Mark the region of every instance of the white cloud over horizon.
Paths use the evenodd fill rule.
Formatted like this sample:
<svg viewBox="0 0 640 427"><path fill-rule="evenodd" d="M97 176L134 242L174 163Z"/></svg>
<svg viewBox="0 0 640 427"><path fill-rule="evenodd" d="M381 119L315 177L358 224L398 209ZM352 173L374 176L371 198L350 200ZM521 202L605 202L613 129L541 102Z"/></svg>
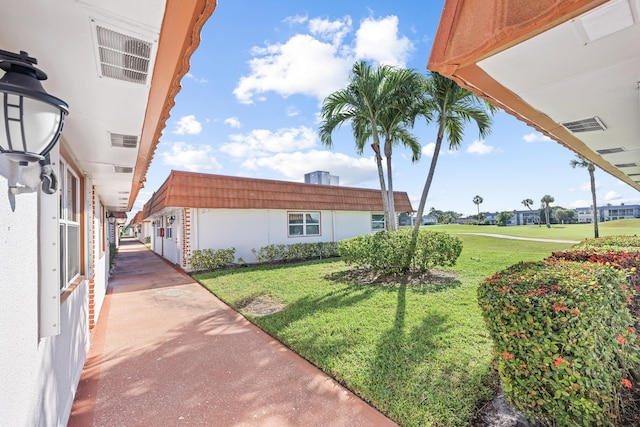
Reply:
<svg viewBox="0 0 640 427"><path fill-rule="evenodd" d="M532 133L524 135L523 140L528 143L543 142L552 141L552 139L545 135L539 132L532 132Z"/></svg>
<svg viewBox="0 0 640 427"><path fill-rule="evenodd" d="M484 155L489 154L495 151L495 147L488 145L486 145L484 141L476 140L467 148L466 152L472 154L476 154L481 156Z"/></svg>
<svg viewBox="0 0 640 427"><path fill-rule="evenodd" d="M175 167L181 170L185 170L194 172L207 171L218 171L222 170L222 165L211 155L212 149L210 146L196 146L182 142L175 142L170 146L168 151L164 151L159 153L161 159L164 164L171 167Z"/></svg>
<svg viewBox="0 0 640 427"><path fill-rule="evenodd" d="M255 129L246 134L237 134L229 135L230 142L221 145L219 150L235 158L245 157L253 158L266 156L275 153L291 152L311 148L315 146L318 138L315 131L307 127L303 126L296 128L283 128L273 131L262 129Z"/></svg>

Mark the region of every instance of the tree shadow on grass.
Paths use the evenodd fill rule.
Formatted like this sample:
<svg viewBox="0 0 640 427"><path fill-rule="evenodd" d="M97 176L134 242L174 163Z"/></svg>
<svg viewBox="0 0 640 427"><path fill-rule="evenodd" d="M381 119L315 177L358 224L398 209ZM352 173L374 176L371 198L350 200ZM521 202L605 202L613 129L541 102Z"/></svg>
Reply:
<svg viewBox="0 0 640 427"><path fill-rule="evenodd" d="M325 276L324 278L333 282L346 284L360 287L364 286L389 287L401 288L403 286L409 289L413 292L423 294L439 292L456 288L462 285L456 273L442 270L431 270L425 273L400 275L396 276L390 275L384 275L365 269L356 268L337 272Z"/></svg>

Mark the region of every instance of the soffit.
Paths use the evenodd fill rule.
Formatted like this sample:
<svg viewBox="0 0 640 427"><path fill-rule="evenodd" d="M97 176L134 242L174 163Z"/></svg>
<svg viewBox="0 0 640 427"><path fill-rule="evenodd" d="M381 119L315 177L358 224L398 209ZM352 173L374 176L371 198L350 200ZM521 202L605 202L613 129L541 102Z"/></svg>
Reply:
<svg viewBox="0 0 640 427"><path fill-rule="evenodd" d="M450 77L591 161L599 167L639 190L640 156L640 92L637 85L640 80L640 19L640 0L615 0L608 2L566 2L561 9L539 11L541 22L529 17L511 32L505 27L494 33L493 44L476 45L458 42L457 46L472 46L449 53L440 41L439 53L433 54L428 67ZM571 133L561 123L595 117L599 117L606 126L606 131ZM469 34L468 29L459 28L460 22L450 18L450 28L439 28L438 35L443 39L457 39L472 39L484 40L479 33ZM599 154L598 150L624 148L622 152L611 154ZM451 1L448 3L473 5L473 2ZM635 162L638 166L619 166Z"/></svg>

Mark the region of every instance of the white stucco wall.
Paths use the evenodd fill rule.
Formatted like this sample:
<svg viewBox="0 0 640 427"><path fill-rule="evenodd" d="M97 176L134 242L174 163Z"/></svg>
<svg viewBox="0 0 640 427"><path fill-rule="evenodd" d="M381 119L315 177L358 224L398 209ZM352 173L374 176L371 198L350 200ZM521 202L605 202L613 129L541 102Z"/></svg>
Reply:
<svg viewBox="0 0 640 427"><path fill-rule="evenodd" d="M252 248L258 250L262 247L271 244L313 243L320 242L336 241L357 235L371 233L371 212L333 211L321 211L321 236L288 236L288 210L278 210L200 209L196 209L192 218L192 233L191 244L192 249L227 249L232 247L236 248L236 258L242 258L247 262L255 262L256 258L252 252Z"/></svg>
<svg viewBox="0 0 640 427"><path fill-rule="evenodd" d="M15 166L0 155L0 217L2 221L0 232L0 299L2 306L0 313L0 425L23 426L62 426L66 424L89 345L88 323L88 293L86 280L81 282L62 306L59 301L59 273L58 269L59 247L56 237L59 232L57 223L58 195L43 195L38 192L16 195L13 210L6 190L9 182L21 184L21 178L16 178ZM52 155L53 169L57 171L57 151ZM42 311L45 304L49 312Z"/></svg>

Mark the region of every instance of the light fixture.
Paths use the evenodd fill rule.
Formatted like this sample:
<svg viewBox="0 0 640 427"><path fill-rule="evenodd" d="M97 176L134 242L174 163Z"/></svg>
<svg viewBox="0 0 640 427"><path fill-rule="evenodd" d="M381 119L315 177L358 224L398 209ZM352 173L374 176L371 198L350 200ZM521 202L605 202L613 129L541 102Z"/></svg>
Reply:
<svg viewBox="0 0 640 427"><path fill-rule="evenodd" d="M153 221L152 223L152 227L153 225L155 228L156 222L157 221Z"/></svg>
<svg viewBox="0 0 640 427"><path fill-rule="evenodd" d="M109 212L107 216L108 221L110 224L114 224L116 220L116 217L112 214L114 213Z"/></svg>
<svg viewBox="0 0 640 427"><path fill-rule="evenodd" d="M173 224L175 220L175 216L171 215L168 219L169 225L173 225Z"/></svg>
<svg viewBox="0 0 640 427"><path fill-rule="evenodd" d="M0 49L0 68L6 72L0 80L0 152L12 160L24 166L31 162L42 161L55 145L61 134L65 117L68 113L68 105L63 101L49 94L44 90L40 81L47 79L47 75L42 71L36 68L37 60L28 56L27 52L22 51L18 54L6 51Z"/></svg>

